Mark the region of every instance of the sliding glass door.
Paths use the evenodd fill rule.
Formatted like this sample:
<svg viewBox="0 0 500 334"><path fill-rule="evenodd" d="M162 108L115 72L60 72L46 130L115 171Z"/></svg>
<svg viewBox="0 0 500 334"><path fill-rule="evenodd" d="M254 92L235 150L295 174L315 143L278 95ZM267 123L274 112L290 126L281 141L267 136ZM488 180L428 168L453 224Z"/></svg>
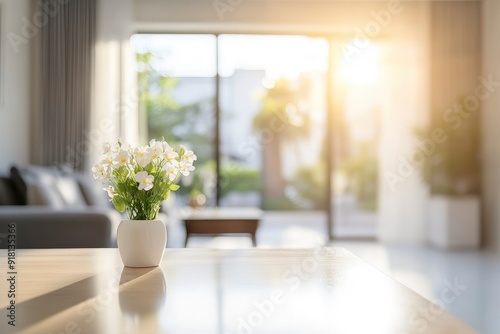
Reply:
<svg viewBox="0 0 500 334"><path fill-rule="evenodd" d="M326 223L336 221L332 232L349 236L349 228L375 223L378 167L377 159L378 103L372 85L353 82L357 69L346 65L332 66L332 42L326 38L288 35L197 34L138 34L133 36L132 43L137 55L141 133L143 143L152 138L164 138L172 142L191 146L198 154L197 171L177 195L180 203L188 204L192 197L201 194L207 199L206 205L228 207L260 207L266 210L316 212L305 218ZM341 91L332 95L333 86L328 81L335 75L345 76ZM330 99L333 95L337 98L334 108ZM367 75L357 73L360 80Z"/></svg>
<svg viewBox="0 0 500 334"><path fill-rule="evenodd" d="M332 108L333 118L331 126L332 155L332 207L333 235L337 237L372 237L376 236L379 184L379 162L380 136L382 117L382 97L380 83L377 79L380 75L380 56L379 51L374 43L353 55L338 54L334 62L336 66L333 75L336 83L333 88L335 101Z"/></svg>
<svg viewBox="0 0 500 334"><path fill-rule="evenodd" d="M324 154L326 101L325 84L328 65L328 44L325 39L300 36L246 35L219 35L218 42L220 86L221 158L222 181L220 205L225 206L259 206L269 210L325 209L325 159Z"/></svg>

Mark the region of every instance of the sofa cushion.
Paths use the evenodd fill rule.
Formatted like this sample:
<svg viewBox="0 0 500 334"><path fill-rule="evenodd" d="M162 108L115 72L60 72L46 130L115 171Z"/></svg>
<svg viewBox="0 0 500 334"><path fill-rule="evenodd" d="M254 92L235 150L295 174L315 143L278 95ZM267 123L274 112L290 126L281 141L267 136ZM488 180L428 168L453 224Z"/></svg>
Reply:
<svg viewBox="0 0 500 334"><path fill-rule="evenodd" d="M63 201L65 207L72 208L84 207L87 206L87 203L79 185L76 179L70 176L60 176L56 181L56 186Z"/></svg>
<svg viewBox="0 0 500 334"><path fill-rule="evenodd" d="M9 178L0 178L0 205L21 205L25 204L25 203L17 190L14 182Z"/></svg>
<svg viewBox="0 0 500 334"><path fill-rule="evenodd" d="M112 206L106 193L103 188L105 187L102 180L97 180L91 177L90 174L86 174L72 169L66 166L62 166L60 170L65 175L70 177L75 180L79 187L85 201L88 206L95 206L108 208Z"/></svg>
<svg viewBox="0 0 500 334"><path fill-rule="evenodd" d="M74 171L73 176L78 182L81 189L83 195L86 201L87 205L91 206L106 207L112 207L107 194L103 189L104 185L101 180L96 180L84 174L75 172Z"/></svg>
<svg viewBox="0 0 500 334"><path fill-rule="evenodd" d="M10 172L10 179L12 183L19 195L24 204L27 204L27 186L24 180L21 172L19 168L15 166L12 166Z"/></svg>
<svg viewBox="0 0 500 334"><path fill-rule="evenodd" d="M48 206L60 209L64 207L64 203L61 197L58 192L45 185L34 183L28 185L27 194L27 205L32 206Z"/></svg>
<svg viewBox="0 0 500 334"><path fill-rule="evenodd" d="M50 185L54 183L55 176L50 175L52 171L46 170L43 174L41 170L43 167L28 166L20 167L15 166L11 168L11 178L16 183L17 187L22 193L27 205L48 205L59 206L62 204L59 197Z"/></svg>
<svg viewBox="0 0 500 334"><path fill-rule="evenodd" d="M56 208L60 208L64 207L64 201L58 188L57 183L60 174L58 170L52 167L32 166L27 166L18 169L27 187L27 205L47 205Z"/></svg>
<svg viewBox="0 0 500 334"><path fill-rule="evenodd" d="M67 207L85 207L86 203L85 199L80 189L78 182L73 178L64 174L55 167L46 167L29 165L27 166L18 168L14 167L11 170L12 177L25 194L27 205L45 205L58 208Z"/></svg>

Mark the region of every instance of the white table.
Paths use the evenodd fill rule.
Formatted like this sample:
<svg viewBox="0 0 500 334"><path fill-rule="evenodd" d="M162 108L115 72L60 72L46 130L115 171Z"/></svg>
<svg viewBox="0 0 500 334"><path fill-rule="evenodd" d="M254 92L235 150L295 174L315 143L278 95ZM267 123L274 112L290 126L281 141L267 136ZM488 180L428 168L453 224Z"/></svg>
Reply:
<svg viewBox="0 0 500 334"><path fill-rule="evenodd" d="M369 265L341 247L303 250L267 250L251 249L241 250L167 249L161 265L155 268L132 269L123 267L117 249L70 249L18 250L16 256L16 311L16 328L7 325L6 309L10 301L7 296L6 273L6 251L1 251L2 277L0 333L26 333L45 334L54 333L126 334L130 333L207 334L237 333L302 334L344 333L349 334L468 334L474 331L445 311L437 308L427 300Z"/></svg>

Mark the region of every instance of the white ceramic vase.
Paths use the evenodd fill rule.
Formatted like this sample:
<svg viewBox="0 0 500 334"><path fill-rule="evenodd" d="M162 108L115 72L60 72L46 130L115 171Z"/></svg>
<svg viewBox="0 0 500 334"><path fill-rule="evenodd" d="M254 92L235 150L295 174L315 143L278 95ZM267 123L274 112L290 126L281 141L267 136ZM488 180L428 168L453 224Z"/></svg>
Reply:
<svg viewBox="0 0 500 334"><path fill-rule="evenodd" d="M166 227L162 220L122 220L117 231L117 242L121 258L125 267L151 267L158 266L161 262L166 245L167 239Z"/></svg>

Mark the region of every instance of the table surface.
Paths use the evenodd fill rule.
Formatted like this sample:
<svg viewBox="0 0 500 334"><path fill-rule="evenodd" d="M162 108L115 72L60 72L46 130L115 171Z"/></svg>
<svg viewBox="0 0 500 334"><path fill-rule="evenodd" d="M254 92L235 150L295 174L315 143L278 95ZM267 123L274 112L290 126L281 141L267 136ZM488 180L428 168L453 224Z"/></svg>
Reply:
<svg viewBox="0 0 500 334"><path fill-rule="evenodd" d="M160 267L135 269L123 267L117 249L86 249L18 250L16 256L16 328L9 326L5 315L8 304L6 277L8 272L6 251L2 251L0 259L3 273L0 296L0 306L4 310L0 321L0 333L121 333L183 333L223 334L228 333L310 333L402 334L425 333L475 333L471 328L409 289L372 267L341 247L303 250L266 250L258 249L236 250L167 249ZM443 298L452 298L456 289L448 291Z"/></svg>

